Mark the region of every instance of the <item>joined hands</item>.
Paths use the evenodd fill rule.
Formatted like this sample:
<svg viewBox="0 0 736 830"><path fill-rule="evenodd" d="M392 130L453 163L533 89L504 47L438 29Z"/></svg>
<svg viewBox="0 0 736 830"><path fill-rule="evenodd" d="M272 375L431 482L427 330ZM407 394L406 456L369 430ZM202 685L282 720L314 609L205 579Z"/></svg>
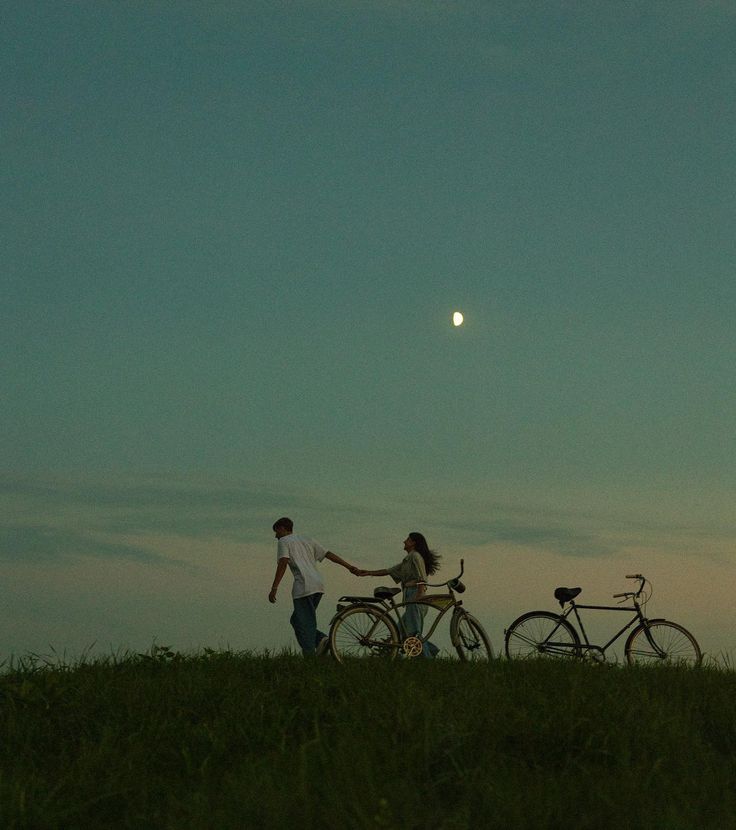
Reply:
<svg viewBox="0 0 736 830"><path fill-rule="evenodd" d="M363 577L367 575L366 571L355 566L349 566L349 571L355 576Z"/></svg>

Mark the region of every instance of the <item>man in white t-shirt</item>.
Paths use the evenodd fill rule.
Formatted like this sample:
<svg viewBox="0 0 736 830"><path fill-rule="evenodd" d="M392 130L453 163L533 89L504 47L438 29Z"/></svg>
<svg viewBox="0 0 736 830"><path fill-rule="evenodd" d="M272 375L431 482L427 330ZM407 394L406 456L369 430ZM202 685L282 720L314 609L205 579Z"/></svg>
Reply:
<svg viewBox="0 0 736 830"><path fill-rule="evenodd" d="M327 635L317 629L316 610L324 592L324 585L316 565L325 558L346 568L354 574L359 570L308 537L293 534L293 520L283 516L272 525L277 541L277 567L269 597L270 603L275 603L278 587L288 566L291 570L294 577L292 593L294 609L290 622L295 632L296 637L304 655L314 655L318 646L323 650Z"/></svg>

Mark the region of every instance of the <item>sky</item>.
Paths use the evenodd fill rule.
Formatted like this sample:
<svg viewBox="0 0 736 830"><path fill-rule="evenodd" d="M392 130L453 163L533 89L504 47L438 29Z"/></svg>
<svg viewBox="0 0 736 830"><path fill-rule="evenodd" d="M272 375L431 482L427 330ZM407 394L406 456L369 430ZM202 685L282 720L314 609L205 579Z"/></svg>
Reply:
<svg viewBox="0 0 736 830"><path fill-rule="evenodd" d="M276 564L271 522L281 515L346 559L374 569L396 564L407 531L420 530L443 556L442 578L453 577L465 559L468 607L485 624L498 650L506 624L530 608L553 608L556 585L583 585L585 599L599 603L628 587L624 574L642 571L656 587L649 611L687 625L711 656L736 655L735 583L736 241L736 0L633 2L362 0L64 3L11 0L3 8L0 32L0 203L2 299L0 306L0 574L5 590L0 660L12 654L142 650L157 642L180 648L279 649L293 644L287 583L275 607L266 600ZM356 590L356 578L328 563L321 623L326 626L338 595ZM463 327L451 326L456 309L466 315Z"/></svg>

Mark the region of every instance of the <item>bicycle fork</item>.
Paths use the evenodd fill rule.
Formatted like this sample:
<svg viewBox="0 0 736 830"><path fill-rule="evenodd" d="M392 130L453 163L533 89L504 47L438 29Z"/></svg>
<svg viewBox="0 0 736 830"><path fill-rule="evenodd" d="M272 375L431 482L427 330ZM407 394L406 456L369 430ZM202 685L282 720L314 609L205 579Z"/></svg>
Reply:
<svg viewBox="0 0 736 830"><path fill-rule="evenodd" d="M650 621L646 618L642 617L641 623L644 628L644 632L647 640L654 650L659 658L663 659L667 656L665 651L656 643L651 633L651 630L649 624Z"/></svg>

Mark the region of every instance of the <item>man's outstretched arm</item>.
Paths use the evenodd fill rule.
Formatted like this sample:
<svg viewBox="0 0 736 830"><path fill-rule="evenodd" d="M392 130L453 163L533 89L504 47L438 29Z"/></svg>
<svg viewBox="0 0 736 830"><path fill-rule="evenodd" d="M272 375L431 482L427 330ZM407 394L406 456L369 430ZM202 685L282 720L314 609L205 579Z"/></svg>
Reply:
<svg viewBox="0 0 736 830"><path fill-rule="evenodd" d="M326 551L325 558L344 567L354 574L358 571L358 568L350 564L344 560L339 556L330 551Z"/></svg>

